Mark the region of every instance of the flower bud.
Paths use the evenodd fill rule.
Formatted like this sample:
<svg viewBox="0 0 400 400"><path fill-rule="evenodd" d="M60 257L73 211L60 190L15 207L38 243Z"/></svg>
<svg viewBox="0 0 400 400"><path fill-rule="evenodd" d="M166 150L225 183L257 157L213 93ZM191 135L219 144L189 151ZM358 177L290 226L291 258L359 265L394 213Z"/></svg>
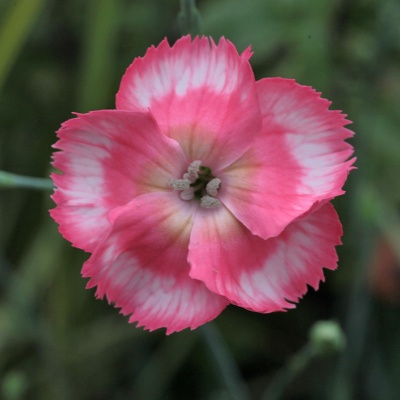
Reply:
<svg viewBox="0 0 400 400"><path fill-rule="evenodd" d="M310 343L312 347L317 355L328 355L342 350L345 346L346 339L344 334L339 324L335 321L330 321L319 321L314 324L310 331L309 335L310 339Z"/></svg>

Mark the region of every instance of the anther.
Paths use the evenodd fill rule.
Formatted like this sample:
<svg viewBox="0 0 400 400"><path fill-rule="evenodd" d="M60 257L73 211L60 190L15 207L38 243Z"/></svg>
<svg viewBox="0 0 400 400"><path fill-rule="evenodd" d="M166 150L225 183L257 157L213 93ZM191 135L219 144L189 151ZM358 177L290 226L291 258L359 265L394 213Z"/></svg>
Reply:
<svg viewBox="0 0 400 400"><path fill-rule="evenodd" d="M212 176L212 172L210 168L201 165L201 161L196 160L189 164L187 171L183 175L183 179L172 179L169 183L173 189L180 192L179 196L182 200L189 201L194 200L192 199L200 200L200 206L204 208L213 208L217 207L222 203L215 197L218 195L218 191L221 185L221 180Z"/></svg>
<svg viewBox="0 0 400 400"><path fill-rule="evenodd" d="M215 197L217 196L219 187L220 187L221 181L220 179L216 178L215 178L211 180L211 181L207 183L206 187L206 191L210 196Z"/></svg>
<svg viewBox="0 0 400 400"><path fill-rule="evenodd" d="M184 178L186 178L190 180L191 182L195 182L197 180L198 176L198 172L201 165L201 161L197 160L191 163L188 168L188 172L184 174Z"/></svg>
<svg viewBox="0 0 400 400"><path fill-rule="evenodd" d="M175 179L170 181L170 187L171 185L174 190L184 190L190 188L191 181L188 179Z"/></svg>
<svg viewBox="0 0 400 400"><path fill-rule="evenodd" d="M208 195L206 195L200 199L200 206L204 208L215 208L219 206L221 204L219 200L215 198Z"/></svg>

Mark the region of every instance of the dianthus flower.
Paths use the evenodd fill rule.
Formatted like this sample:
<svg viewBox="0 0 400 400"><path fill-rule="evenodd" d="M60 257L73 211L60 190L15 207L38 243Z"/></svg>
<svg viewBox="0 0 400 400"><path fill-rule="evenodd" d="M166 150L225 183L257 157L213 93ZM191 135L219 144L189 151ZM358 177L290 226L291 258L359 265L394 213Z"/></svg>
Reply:
<svg viewBox="0 0 400 400"><path fill-rule="evenodd" d="M239 55L233 44L223 38L216 44L205 37L192 40L186 35L171 47L165 39L158 47L150 47L143 58L136 58L124 74L116 100L116 110L103 110L82 114L64 123L58 132L54 165L63 174L52 174L57 189L52 197L57 205L50 213L58 223L61 234L75 246L91 254L81 273L90 279L87 287L97 287L96 297L105 297L133 321L150 330L166 327L168 334L189 327L193 329L213 319L230 303L257 312L266 313L290 309L307 290L307 284L316 289L323 278L323 268L335 269L337 264L336 245L340 244L341 224L329 200L343 193L342 187L354 161L352 147L344 141L353 133L344 127L348 122L340 111L328 110L330 103L312 89L289 79L269 78L256 81L249 62L251 54L249 48Z"/></svg>

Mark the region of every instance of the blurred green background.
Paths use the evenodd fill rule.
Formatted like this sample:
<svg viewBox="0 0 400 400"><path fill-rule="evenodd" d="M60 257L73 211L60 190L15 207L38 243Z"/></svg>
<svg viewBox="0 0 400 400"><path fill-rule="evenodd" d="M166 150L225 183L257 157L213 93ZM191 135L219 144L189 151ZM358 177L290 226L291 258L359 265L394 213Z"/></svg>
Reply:
<svg viewBox="0 0 400 400"><path fill-rule="evenodd" d="M307 342L309 329L319 319L336 319L344 329L347 339L346 349L340 354L314 359L289 385L281 399L378 400L400 399L400 111L400 2L395 0L204 0L197 3L202 19L202 33L218 38L223 35L234 42L240 51L251 44L255 53L251 60L257 79L269 76L291 77L320 91L333 102L332 108L345 110L353 124L358 170L353 171L346 185L347 194L334 201L344 226L343 245L339 249L340 262L338 272L326 272L327 282L315 293L312 288L294 311L266 315L256 314L231 306L214 322L226 351L234 360L252 398L259 399L277 372ZM150 333L136 328L104 301L94 300L94 291L85 290L85 281L80 276L80 268L88 256L62 239L47 212L53 205L48 193L23 189L0 189L0 399L66 400L179 399L232 399L203 330L186 331L166 337L163 331ZM51 145L56 141L55 132L63 121L71 117L71 112L113 107L121 76L135 56L143 55L148 46L159 43L166 35L173 43L179 36L177 21L179 1L135 0L0 0L0 169L24 175L47 177L50 170Z"/></svg>

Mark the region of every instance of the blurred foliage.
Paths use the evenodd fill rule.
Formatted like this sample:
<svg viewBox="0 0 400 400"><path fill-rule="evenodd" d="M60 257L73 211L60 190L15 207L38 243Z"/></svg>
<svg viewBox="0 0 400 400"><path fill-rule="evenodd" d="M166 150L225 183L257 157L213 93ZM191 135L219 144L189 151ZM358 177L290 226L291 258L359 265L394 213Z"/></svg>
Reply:
<svg viewBox="0 0 400 400"><path fill-rule="evenodd" d="M257 78L268 76L290 77L316 88L333 101L333 108L345 110L357 135L352 142L356 148L358 170L352 173L346 187L348 194L335 202L345 229L338 272L326 272L327 280L316 294L311 290L294 311L263 316L230 306L215 323L253 398L259 398L278 369L306 343L308 332L313 323L321 319L336 319L345 329L347 346L342 355L315 360L295 379L285 392L284 399L393 400L400 398L398 379L400 375L400 183L400 112L400 3L396 0L205 0L197 2L202 21L202 32L215 38L226 36L242 51L251 43L255 54L251 60ZM62 239L47 210L53 206L48 194L13 188L0 193L0 398L8 400L33 399L81 400L162 399L231 399L202 331L183 332L167 337L161 332L148 333L134 327L103 301L96 301L80 276L80 268L87 256ZM42 177L48 176L51 147L60 123L71 117L71 112L113 107L120 78L131 61L166 36L173 42L179 35L177 23L180 1L134 0L0 0L0 169L20 174Z"/></svg>

